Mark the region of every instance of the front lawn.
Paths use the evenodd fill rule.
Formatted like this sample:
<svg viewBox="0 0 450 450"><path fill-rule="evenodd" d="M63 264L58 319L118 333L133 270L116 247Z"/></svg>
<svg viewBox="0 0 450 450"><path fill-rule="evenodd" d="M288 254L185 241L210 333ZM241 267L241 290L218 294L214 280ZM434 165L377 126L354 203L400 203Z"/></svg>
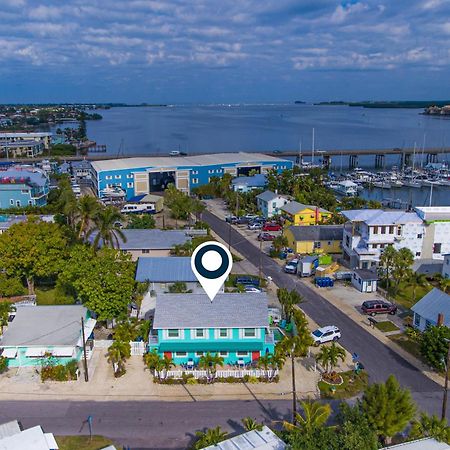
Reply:
<svg viewBox="0 0 450 450"><path fill-rule="evenodd" d="M373 325L379 330L383 332L385 332L398 331L399 329L393 322L389 321L385 321L381 322L378 322Z"/></svg>
<svg viewBox="0 0 450 450"><path fill-rule="evenodd" d="M104 448L110 445L114 445L112 441L102 436L93 435L91 442L89 436L56 436L55 438L60 450L99 450Z"/></svg>
<svg viewBox="0 0 450 450"><path fill-rule="evenodd" d="M398 291L392 298L395 302L409 309L425 295L432 290L433 286L431 283L424 286L416 286L415 300L414 302L413 287L407 282L401 282Z"/></svg>
<svg viewBox="0 0 450 450"><path fill-rule="evenodd" d="M421 361L426 364L426 362L422 356L420 351L420 347L419 343L411 339L403 333L402 334L398 334L387 336L406 351Z"/></svg>
<svg viewBox="0 0 450 450"><path fill-rule="evenodd" d="M74 304L75 301L73 297L67 296L60 292L54 287L46 287L42 286L40 287L36 287L35 290L37 302L38 305L55 305Z"/></svg>
<svg viewBox="0 0 450 450"><path fill-rule="evenodd" d="M324 398L347 399L353 397L363 391L368 385L368 373L364 370L357 374L353 371L349 371L340 373L344 383L338 386L333 386L321 381L318 384L322 399Z"/></svg>

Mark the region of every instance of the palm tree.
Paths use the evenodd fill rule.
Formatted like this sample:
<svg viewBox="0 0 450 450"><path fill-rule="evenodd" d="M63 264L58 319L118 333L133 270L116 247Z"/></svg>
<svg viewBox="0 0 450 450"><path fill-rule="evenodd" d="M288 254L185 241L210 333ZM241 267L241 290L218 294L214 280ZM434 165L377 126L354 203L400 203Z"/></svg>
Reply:
<svg viewBox="0 0 450 450"><path fill-rule="evenodd" d="M250 417L245 417L247 418L242 419L242 422L246 431L252 431L254 430L261 431L263 427L263 424L259 423L254 419Z"/></svg>
<svg viewBox="0 0 450 450"><path fill-rule="evenodd" d="M195 443L193 447L195 449L202 449L206 447L216 445L226 439L229 433L222 431L219 425L217 427L203 431L196 432L197 441Z"/></svg>
<svg viewBox="0 0 450 450"><path fill-rule="evenodd" d="M328 403L323 404L319 402L304 401L300 403L303 410L303 414L295 413L296 417L296 423L290 423L286 421L283 422L284 428L289 431L300 431L304 433L309 434L323 426L327 421L332 412L331 407Z"/></svg>
<svg viewBox="0 0 450 450"><path fill-rule="evenodd" d="M161 358L158 354L156 350L157 349L155 349L150 352L146 353L144 356L144 361L146 365L153 374L154 375L155 375L156 369Z"/></svg>
<svg viewBox="0 0 450 450"><path fill-rule="evenodd" d="M212 355L210 352L207 352L206 355L201 356L199 360L199 367L206 370L208 382L211 382L215 377L217 364L222 367L224 363L224 359L217 354Z"/></svg>
<svg viewBox="0 0 450 450"><path fill-rule="evenodd" d="M413 298L413 302L415 305L416 301L417 288L426 286L429 284L426 278L425 274L417 274L419 273L412 272L409 278L409 283L412 287Z"/></svg>
<svg viewBox="0 0 450 450"><path fill-rule="evenodd" d="M417 439L427 437L432 437L439 441L443 442L450 443L450 428L447 423L446 419L441 419L436 415L429 416L425 413L421 413L420 418L412 422L411 430L409 436L412 439Z"/></svg>
<svg viewBox="0 0 450 450"><path fill-rule="evenodd" d="M343 362L345 359L346 354L344 349L333 342L330 347L323 346L320 351L316 356L316 360L324 366L326 373L328 373L334 369L338 364L339 359Z"/></svg>
<svg viewBox="0 0 450 450"><path fill-rule="evenodd" d="M115 248L119 247L119 239L126 243L126 238L117 222L121 221L122 216L117 208L110 206L105 207L107 208L103 208L98 211L94 218L95 227L88 232L87 236L93 233L94 229L97 233L92 244L96 250L99 246L100 241L102 241L103 245Z"/></svg>
<svg viewBox="0 0 450 450"><path fill-rule="evenodd" d="M87 195L84 195L79 198L77 206L77 216L78 220L79 230L78 238L80 239L87 234L91 222L94 218L99 210L100 205L95 197Z"/></svg>
<svg viewBox="0 0 450 450"><path fill-rule="evenodd" d="M295 291L289 291L285 288L277 289L277 296L282 306L283 312L284 317L289 321L294 311L295 305L300 303L303 301L303 297Z"/></svg>
<svg viewBox="0 0 450 450"><path fill-rule="evenodd" d="M442 277L439 281L439 287L445 294L450 288L450 279L448 278L444 278Z"/></svg>
<svg viewBox="0 0 450 450"><path fill-rule="evenodd" d="M109 362L113 365L113 369L116 376L118 374L122 375L125 371L125 362L127 358L129 358L131 353L130 344L125 342L119 341L114 341L108 349L107 357Z"/></svg>
<svg viewBox="0 0 450 450"><path fill-rule="evenodd" d="M159 375L159 379L165 379L170 368L175 366L175 364L173 361L173 359L164 355L164 357L159 359L160 360L157 365L157 370Z"/></svg>
<svg viewBox="0 0 450 450"><path fill-rule="evenodd" d="M269 368L271 367L271 363L272 355L268 354L266 355L260 356L258 360L257 361L257 367L262 369L266 372L265 373L267 380L269 380L270 376Z"/></svg>

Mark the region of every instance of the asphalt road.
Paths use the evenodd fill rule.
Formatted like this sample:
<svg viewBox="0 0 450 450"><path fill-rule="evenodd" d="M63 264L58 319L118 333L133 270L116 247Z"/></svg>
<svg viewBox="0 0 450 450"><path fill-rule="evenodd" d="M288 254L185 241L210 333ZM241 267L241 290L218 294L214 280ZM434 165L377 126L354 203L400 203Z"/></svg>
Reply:
<svg viewBox="0 0 450 450"><path fill-rule="evenodd" d="M270 276L277 285L291 290L295 289L305 298L301 306L305 313L321 326L330 325L336 325L341 329L342 335L340 342L349 352L358 354L369 374L372 382L385 381L390 374L394 374L402 385L409 388L420 408L431 413L440 413L441 409L442 388L388 347L374 337L315 291L302 283L298 282L295 276L284 273L279 265L265 254L261 255L260 250L250 242L227 223L208 211L204 211L202 217L223 240L228 243L231 237L231 245L241 254L258 268L260 265L265 276Z"/></svg>

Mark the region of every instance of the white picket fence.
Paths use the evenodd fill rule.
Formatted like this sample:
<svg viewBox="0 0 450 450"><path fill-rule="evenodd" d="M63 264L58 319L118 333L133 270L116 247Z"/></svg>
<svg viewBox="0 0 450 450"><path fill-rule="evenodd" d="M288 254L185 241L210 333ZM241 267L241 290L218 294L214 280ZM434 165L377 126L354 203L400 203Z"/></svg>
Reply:
<svg viewBox="0 0 450 450"><path fill-rule="evenodd" d="M132 356L143 356L146 351L146 347L145 342L137 341L130 341L131 353ZM94 347L97 348L106 349L110 347L114 341L112 340L94 340Z"/></svg>
<svg viewBox="0 0 450 450"><path fill-rule="evenodd" d="M217 370L216 375L217 378L225 378L229 377L240 378L244 378L244 376L258 377L267 377L267 371L262 369L237 369L239 370L231 369L228 370ZM183 375L188 376L192 376L197 379L207 377L207 370L196 370L171 370L167 371L166 378L170 378L181 379ZM274 370L269 370L271 378L279 374L279 370L278 369Z"/></svg>

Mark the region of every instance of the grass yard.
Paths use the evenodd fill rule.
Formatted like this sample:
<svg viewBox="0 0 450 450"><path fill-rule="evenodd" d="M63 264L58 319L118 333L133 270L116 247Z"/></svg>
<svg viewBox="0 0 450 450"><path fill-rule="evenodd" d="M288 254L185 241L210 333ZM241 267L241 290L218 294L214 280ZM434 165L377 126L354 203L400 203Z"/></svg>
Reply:
<svg viewBox="0 0 450 450"><path fill-rule="evenodd" d="M395 302L409 309L427 293L432 290L433 286L431 283L425 286L419 286L416 288L415 301L413 299L414 297L413 292L413 288L407 283L403 282L400 283L398 292L394 298Z"/></svg>
<svg viewBox="0 0 450 450"><path fill-rule="evenodd" d="M95 434L90 442L89 436L56 436L55 438L60 450L99 450L103 448L113 444L112 441L102 436L96 436Z"/></svg>
<svg viewBox="0 0 450 450"><path fill-rule="evenodd" d="M57 305L70 304L74 304L75 301L73 297L67 296L58 292L56 288L46 287L36 287L35 290L38 305Z"/></svg>
<svg viewBox="0 0 450 450"><path fill-rule="evenodd" d="M374 326L379 330L383 332L385 332L398 331L399 329L393 322L389 321L385 321L381 322L377 322Z"/></svg>
<svg viewBox="0 0 450 450"><path fill-rule="evenodd" d="M406 351L421 361L426 363L420 352L420 347L418 343L414 341L409 338L404 334L398 334L389 336L388 337Z"/></svg>
<svg viewBox="0 0 450 450"><path fill-rule="evenodd" d="M353 371L339 373L343 379L343 384L339 386L333 386L321 381L318 384L322 398L347 399L353 397L364 390L368 384L368 375L366 371L361 371L358 375ZM334 393L332 388L336 389Z"/></svg>

